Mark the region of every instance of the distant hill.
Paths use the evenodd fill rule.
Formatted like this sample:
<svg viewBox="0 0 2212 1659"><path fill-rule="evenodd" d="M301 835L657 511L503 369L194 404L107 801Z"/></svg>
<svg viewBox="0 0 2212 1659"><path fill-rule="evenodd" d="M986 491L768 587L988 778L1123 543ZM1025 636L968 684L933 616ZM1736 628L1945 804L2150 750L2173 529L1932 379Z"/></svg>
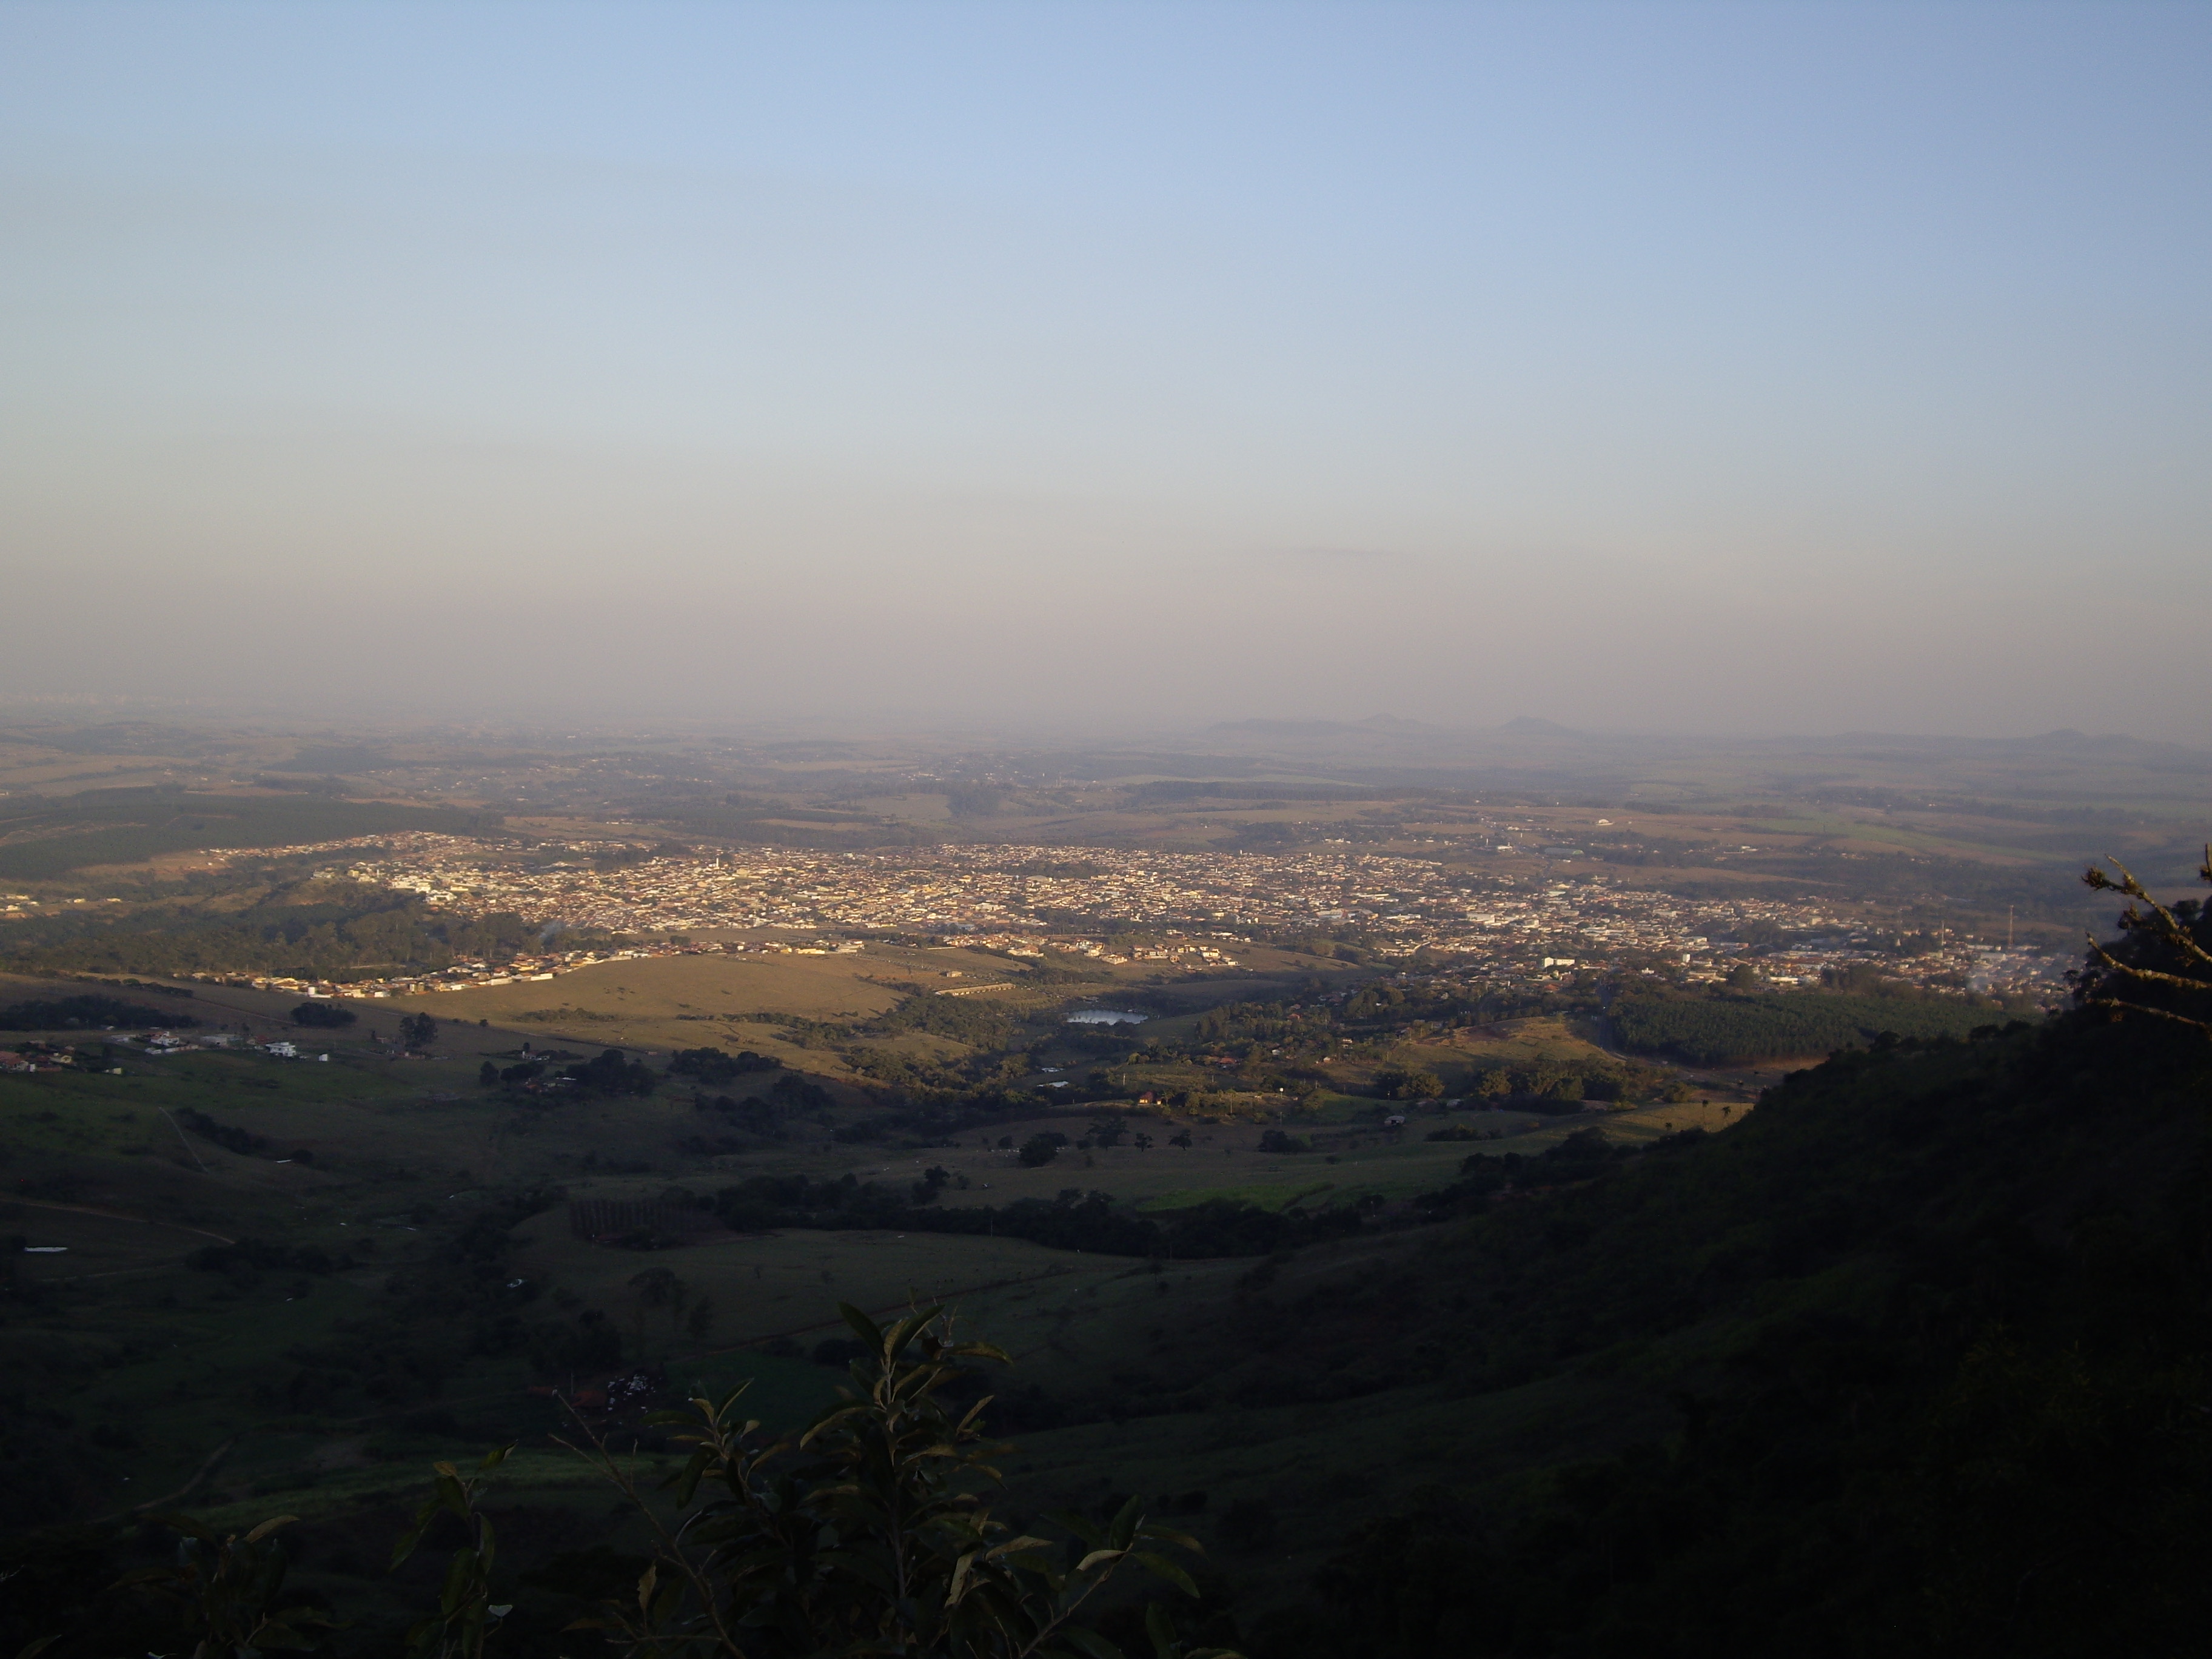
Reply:
<svg viewBox="0 0 2212 1659"><path fill-rule="evenodd" d="M304 844L386 831L420 830L465 835L497 830L496 815L298 794L195 793L151 787L95 789L59 798L17 798L0 811L0 878L37 880L94 866L138 862L163 854L219 848L258 848Z"/></svg>
<svg viewBox="0 0 2212 1659"><path fill-rule="evenodd" d="M1309 735L1339 732L1352 729L1343 723L1331 720L1304 720L1256 719L1218 722L1206 729L1220 732L1246 732L1267 735Z"/></svg>

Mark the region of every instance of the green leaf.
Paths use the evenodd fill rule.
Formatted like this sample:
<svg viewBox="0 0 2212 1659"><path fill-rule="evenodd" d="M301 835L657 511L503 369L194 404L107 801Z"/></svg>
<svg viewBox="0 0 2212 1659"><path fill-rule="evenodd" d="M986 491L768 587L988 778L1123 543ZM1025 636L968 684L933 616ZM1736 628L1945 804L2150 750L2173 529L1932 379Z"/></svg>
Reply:
<svg viewBox="0 0 2212 1659"><path fill-rule="evenodd" d="M1161 1602L1148 1602L1146 1610L1146 1632L1153 1645L1156 1659L1175 1659L1176 1639L1172 1621Z"/></svg>
<svg viewBox="0 0 2212 1659"><path fill-rule="evenodd" d="M1045 1518L1061 1527L1093 1548L1102 1547L1105 1539L1099 1528L1078 1510L1054 1510L1048 1513Z"/></svg>
<svg viewBox="0 0 2212 1659"><path fill-rule="evenodd" d="M661 1589L653 1604L652 1621L656 1626L664 1625L675 1614L686 1587L681 1578L672 1578Z"/></svg>
<svg viewBox="0 0 2212 1659"><path fill-rule="evenodd" d="M687 1508L693 1500L699 1483L714 1462L714 1455L708 1448L701 1447L693 1453L674 1480L677 1508Z"/></svg>
<svg viewBox="0 0 2212 1659"><path fill-rule="evenodd" d="M286 1515L268 1519L258 1524L246 1535L244 1542L250 1545L258 1543L268 1534L283 1527L296 1522L300 1517L291 1515Z"/></svg>
<svg viewBox="0 0 2212 1659"><path fill-rule="evenodd" d="M961 1555L957 1561L945 1592L945 1601L947 1607L956 1606L960 1600L978 1556L979 1552L970 1551Z"/></svg>
<svg viewBox="0 0 2212 1659"><path fill-rule="evenodd" d="M883 1337L879 1352L894 1359L903 1352L926 1322L910 1316L887 1328Z"/></svg>
<svg viewBox="0 0 2212 1659"><path fill-rule="evenodd" d="M315 1640L273 1620L264 1621L253 1631L252 1640L255 1648L307 1650L315 1645Z"/></svg>
<svg viewBox="0 0 2212 1659"><path fill-rule="evenodd" d="M1075 1570L1079 1574L1087 1574L1097 1565L1115 1562L1121 1559L1125 1552L1115 1549L1092 1550L1079 1562Z"/></svg>
<svg viewBox="0 0 2212 1659"><path fill-rule="evenodd" d="M852 1401L830 1407L811 1425L799 1438L800 1447L806 1447L848 1418L866 1413L871 1408L866 1402Z"/></svg>
<svg viewBox="0 0 2212 1659"><path fill-rule="evenodd" d="M465 1522L468 1519L469 1510L467 1495L450 1462L435 1465L438 1474L434 1488L437 1500L447 1510Z"/></svg>
<svg viewBox="0 0 2212 1659"><path fill-rule="evenodd" d="M881 1353L884 1333L862 1310L849 1304L842 1303L837 1305L840 1314L872 1352Z"/></svg>
<svg viewBox="0 0 2212 1659"><path fill-rule="evenodd" d="M1143 1516L1140 1498L1132 1496L1115 1517L1109 1534L1111 1548L1127 1549Z"/></svg>
<svg viewBox="0 0 2212 1659"><path fill-rule="evenodd" d="M465 1549L455 1552L450 1562L441 1598L441 1610L449 1616L459 1610L469 1598L470 1590L476 1577L474 1552Z"/></svg>
<svg viewBox="0 0 2212 1659"><path fill-rule="evenodd" d="M396 1543L389 1570L395 1570L411 1556L425 1533L429 1518L435 1513L436 1504L425 1505L425 1510L418 1516L416 1522Z"/></svg>
<svg viewBox="0 0 2212 1659"><path fill-rule="evenodd" d="M1205 1552L1201 1545L1192 1536L1177 1529L1155 1524L1148 1524L1141 1529L1140 1537L1146 1540L1164 1543L1202 1555Z"/></svg>
<svg viewBox="0 0 2212 1659"><path fill-rule="evenodd" d="M1199 1595L1196 1586L1184 1569L1165 1558L1149 1552L1133 1551L1129 1553L1128 1559L1136 1562L1195 1599Z"/></svg>

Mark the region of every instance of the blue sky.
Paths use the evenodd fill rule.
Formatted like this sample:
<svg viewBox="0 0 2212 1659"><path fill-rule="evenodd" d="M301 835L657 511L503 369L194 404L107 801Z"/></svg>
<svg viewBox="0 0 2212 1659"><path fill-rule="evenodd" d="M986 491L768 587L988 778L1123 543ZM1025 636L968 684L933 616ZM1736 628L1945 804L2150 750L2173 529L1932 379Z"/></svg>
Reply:
<svg viewBox="0 0 2212 1659"><path fill-rule="evenodd" d="M100 622L15 641L0 662L0 696L100 692L464 714L527 708L854 719L1186 722L1247 714L1398 714L1474 726L1528 712L1599 726L1730 731L2119 729L2198 738L2212 676L2188 641L2207 596L2211 7L2169 5L0 5L0 556L22 605Z"/></svg>

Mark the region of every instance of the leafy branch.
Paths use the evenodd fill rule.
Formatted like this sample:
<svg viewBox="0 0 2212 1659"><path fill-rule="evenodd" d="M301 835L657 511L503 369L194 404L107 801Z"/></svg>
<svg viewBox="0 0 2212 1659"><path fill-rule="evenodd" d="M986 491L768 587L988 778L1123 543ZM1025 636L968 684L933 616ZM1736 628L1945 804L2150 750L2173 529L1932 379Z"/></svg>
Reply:
<svg viewBox="0 0 2212 1659"><path fill-rule="evenodd" d="M417 1512L413 1524L397 1543L390 1565L394 1571L410 1557L440 1514L452 1515L465 1528L465 1540L451 1559L436 1612L418 1621L406 1632L409 1652L431 1659L480 1659L487 1640L513 1607L491 1602L490 1577L496 1551L494 1528L476 1505L490 1474L514 1448L511 1444L486 1453L473 1473L464 1477L450 1462L435 1462L433 1493Z"/></svg>
<svg viewBox="0 0 2212 1659"><path fill-rule="evenodd" d="M2165 1005L2177 991L2185 999L2212 998L2212 954L2203 939L2208 920L2201 902L2184 899L2171 908L2160 902L2124 865L2110 859L2118 879L2093 865L2081 878L2092 890L2116 892L2129 901L2118 921L2125 938L2116 951L2090 937L2088 951L2094 966L2079 977L2076 994L2082 1005L2109 1009L2115 1018L2133 1012L2187 1026L2212 1036L2212 1019ZM2207 846L2197 875L2212 885L2212 845Z"/></svg>
<svg viewBox="0 0 2212 1659"><path fill-rule="evenodd" d="M848 1304L840 1310L865 1350L849 1368L852 1384L797 1437L763 1441L758 1422L738 1418L740 1390L651 1417L693 1449L669 1482L681 1522L665 1522L598 1436L576 1450L620 1489L654 1529L656 1554L631 1600L608 1603L586 1625L607 1633L611 1646L643 1659L706 1652L740 1659L772 1656L898 1656L900 1659L1122 1659L1116 1648L1079 1618L1124 1566L1135 1566L1195 1596L1189 1574L1163 1551L1198 1551L1186 1534L1148 1523L1135 1499L1103 1527L1077 1514L1054 1516L1072 1545L1017 1531L995 1517L987 1496L1001 1481L981 1425L988 1395L956 1415L944 1392L979 1363L1006 1363L1006 1355L987 1344L957 1341L941 1307L922 1308L885 1327ZM1163 1610L1147 1624L1159 1659L1235 1659L1223 1650L1182 1650Z"/></svg>
<svg viewBox="0 0 2212 1659"><path fill-rule="evenodd" d="M272 1612L289 1564L274 1534L299 1518L289 1515L266 1519L242 1536L223 1536L187 1516L162 1513L147 1517L181 1534L175 1564L143 1569L124 1576L116 1587L149 1590L174 1605L182 1632L198 1637L190 1659L230 1659L271 1650L306 1650L317 1644L312 1631L337 1627L316 1610L302 1606Z"/></svg>

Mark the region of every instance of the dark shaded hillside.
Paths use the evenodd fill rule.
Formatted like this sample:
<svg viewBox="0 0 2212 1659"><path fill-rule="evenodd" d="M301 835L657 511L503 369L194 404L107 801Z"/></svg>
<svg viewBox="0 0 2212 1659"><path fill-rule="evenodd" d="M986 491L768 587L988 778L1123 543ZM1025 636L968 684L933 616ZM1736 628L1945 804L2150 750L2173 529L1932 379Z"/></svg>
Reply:
<svg viewBox="0 0 2212 1659"><path fill-rule="evenodd" d="M1316 1583L1314 1603L1262 1625L1251 1644L1262 1656L1608 1655L2196 1652L2212 1609L2212 1175L2204 1136L2212 1048L2193 1034L2073 1018L1976 1042L1891 1043L1792 1077L1740 1128L1655 1153L1573 1190L1501 1202L1419 1252L1391 1281L1352 1297L1319 1286L1279 1306L1247 1304L1243 1340L1278 1322L1296 1327L1302 1363L1281 1368L1282 1386L1326 1396L1370 1376L1433 1377L1472 1393L1566 1370L1638 1379L1674 1395L1683 1426L1672 1442L1488 1491L1455 1490L1447 1466L1420 1510L1365 1524Z"/></svg>

